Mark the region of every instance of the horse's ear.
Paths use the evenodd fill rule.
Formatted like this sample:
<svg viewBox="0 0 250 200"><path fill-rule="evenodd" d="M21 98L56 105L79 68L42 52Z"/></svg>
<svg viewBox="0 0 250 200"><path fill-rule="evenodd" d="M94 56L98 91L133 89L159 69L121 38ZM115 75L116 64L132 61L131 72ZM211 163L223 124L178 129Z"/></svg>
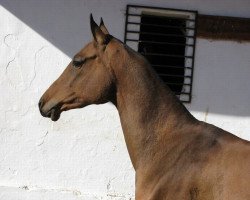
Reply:
<svg viewBox="0 0 250 200"><path fill-rule="evenodd" d="M95 41L99 44L104 44L106 40L106 36L102 31L100 27L96 24L93 18L92 14L90 14L90 23L92 34L94 38Z"/></svg>
<svg viewBox="0 0 250 200"><path fill-rule="evenodd" d="M99 26L103 33L108 35L109 33L105 25L104 24L103 20L101 17L100 25L101 26Z"/></svg>

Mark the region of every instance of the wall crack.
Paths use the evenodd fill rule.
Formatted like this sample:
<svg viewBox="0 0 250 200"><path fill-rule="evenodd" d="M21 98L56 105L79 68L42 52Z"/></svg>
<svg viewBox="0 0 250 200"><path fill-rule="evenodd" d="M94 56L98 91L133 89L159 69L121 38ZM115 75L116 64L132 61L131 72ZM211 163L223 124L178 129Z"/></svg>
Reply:
<svg viewBox="0 0 250 200"><path fill-rule="evenodd" d="M34 74L29 84L29 86L30 88L32 84L36 77L36 70L37 60L37 56L41 51L47 47L48 46L43 46L35 52L34 60L34 64L33 68Z"/></svg>

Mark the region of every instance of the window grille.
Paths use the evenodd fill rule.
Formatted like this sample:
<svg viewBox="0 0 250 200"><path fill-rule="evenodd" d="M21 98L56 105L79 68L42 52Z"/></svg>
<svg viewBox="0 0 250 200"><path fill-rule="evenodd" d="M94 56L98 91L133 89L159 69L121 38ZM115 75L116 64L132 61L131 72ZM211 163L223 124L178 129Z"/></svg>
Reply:
<svg viewBox="0 0 250 200"><path fill-rule="evenodd" d="M143 55L148 59L152 66L161 78L180 99L183 102L187 103L191 102L192 87L193 81L193 72L195 48L196 36L196 21L197 11L191 11L163 8L149 7L143 6L127 5L126 14L125 34L124 41L129 46Z"/></svg>

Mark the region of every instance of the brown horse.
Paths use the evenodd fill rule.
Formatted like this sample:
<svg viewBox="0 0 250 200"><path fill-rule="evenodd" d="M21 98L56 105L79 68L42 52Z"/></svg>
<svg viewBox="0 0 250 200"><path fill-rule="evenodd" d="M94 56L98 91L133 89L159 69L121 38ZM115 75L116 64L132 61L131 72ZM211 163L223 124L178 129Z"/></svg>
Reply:
<svg viewBox="0 0 250 200"><path fill-rule="evenodd" d="M59 119L61 112L77 108L81 108L91 104L100 104L110 101L117 107L129 154L136 173L136 200L250 200L250 143L214 126L197 120L192 116L163 82L159 78L145 58L109 34L102 21L99 27L91 17L91 28L94 39L76 54L63 73L50 87L42 97L39 103L40 112L44 117L48 117L55 121Z"/></svg>

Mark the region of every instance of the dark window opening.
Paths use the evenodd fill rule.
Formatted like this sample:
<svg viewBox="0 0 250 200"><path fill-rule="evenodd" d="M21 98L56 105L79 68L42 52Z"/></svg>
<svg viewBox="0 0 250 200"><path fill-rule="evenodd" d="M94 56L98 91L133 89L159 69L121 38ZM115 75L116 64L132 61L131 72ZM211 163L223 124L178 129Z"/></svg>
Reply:
<svg viewBox="0 0 250 200"><path fill-rule="evenodd" d="M185 19L178 19L167 17L147 15L141 15L141 22L139 38L138 52L144 55L148 60L161 78L170 88L176 95L180 95L182 91L184 81L185 51L186 38L183 30L185 30Z"/></svg>
<svg viewBox="0 0 250 200"><path fill-rule="evenodd" d="M194 57L195 52L196 30L196 20L197 12L193 11L174 9L152 7L132 5L127 5L124 41L126 44L146 57L160 77L179 98L183 102L187 103L191 102L192 93Z"/></svg>

